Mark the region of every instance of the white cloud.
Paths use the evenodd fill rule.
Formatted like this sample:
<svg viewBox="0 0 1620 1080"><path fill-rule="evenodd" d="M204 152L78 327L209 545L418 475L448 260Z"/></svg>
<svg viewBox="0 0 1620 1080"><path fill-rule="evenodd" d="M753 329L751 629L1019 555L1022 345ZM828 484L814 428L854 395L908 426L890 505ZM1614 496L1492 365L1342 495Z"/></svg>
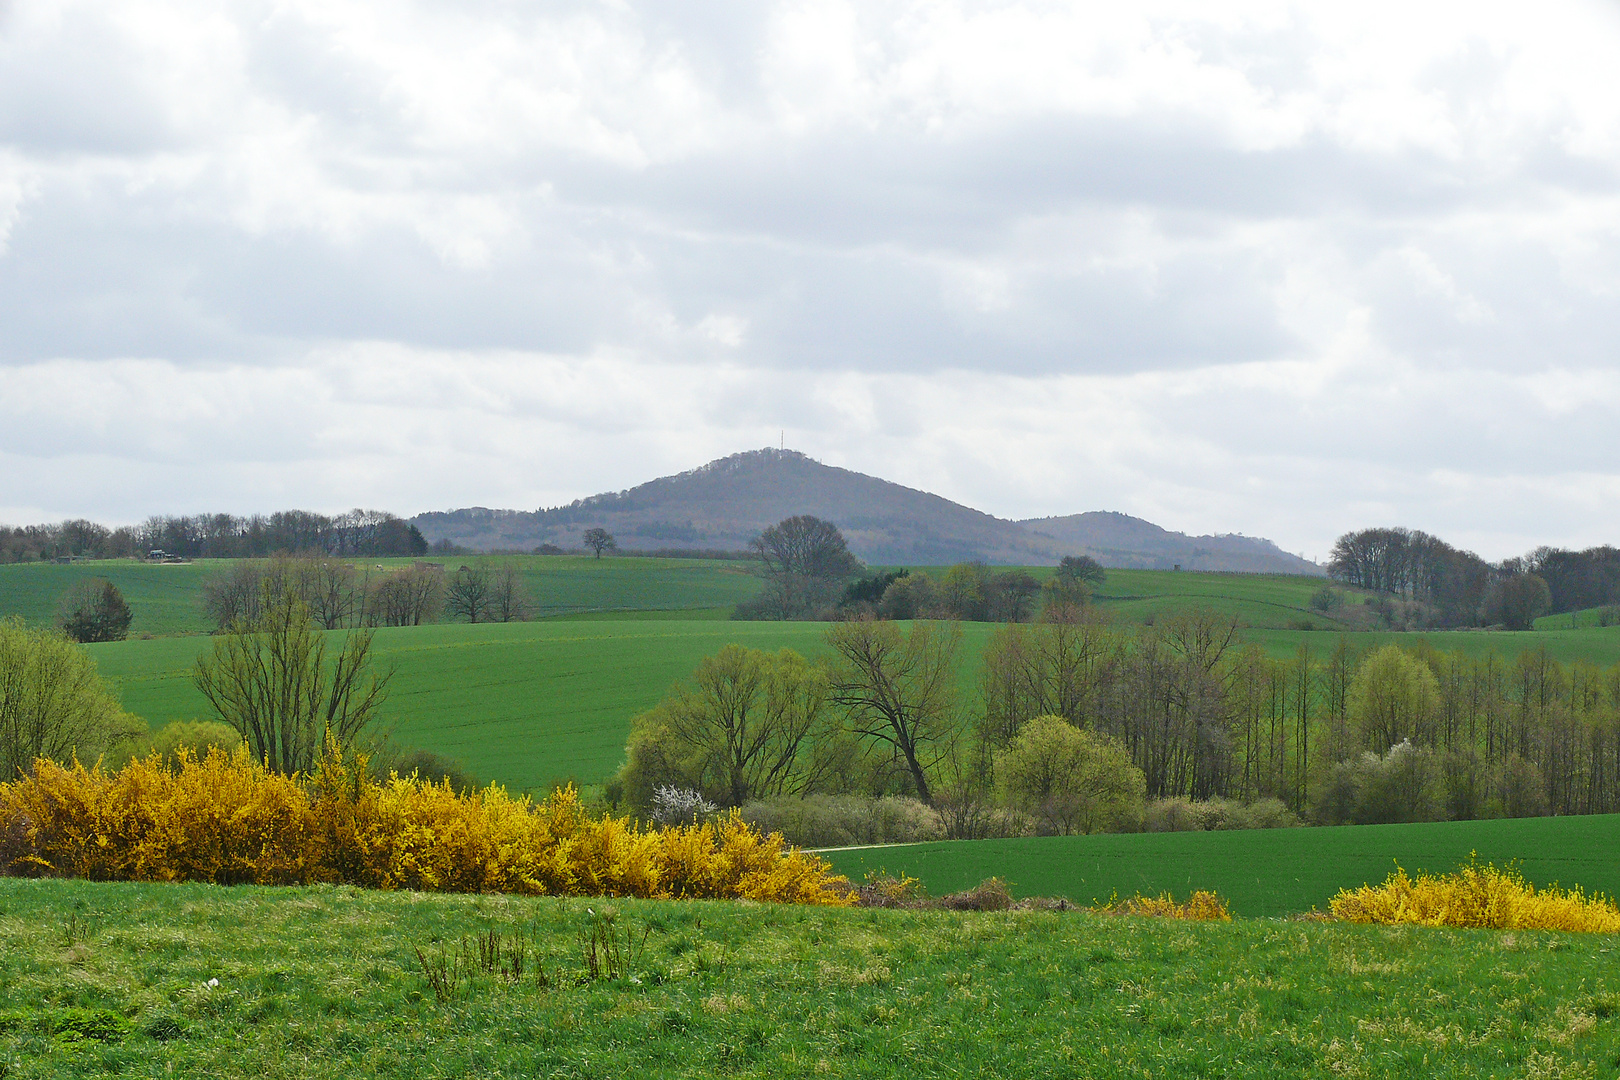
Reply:
<svg viewBox="0 0 1620 1080"><path fill-rule="evenodd" d="M1611 92L1620 16L1605 4L1418 4L947 2L818 0L435 5L359 0L143 0L111 7L74 0L15 0L0 17L0 460L0 517L77 513L121 519L201 507L534 505L618 487L788 434L820 457L1019 517L1115 506L1186 530L1243 530L1319 555L1343 528L1404 521L1503 556L1525 545L1614 540L1612 437L1620 364L1620 100Z"/></svg>

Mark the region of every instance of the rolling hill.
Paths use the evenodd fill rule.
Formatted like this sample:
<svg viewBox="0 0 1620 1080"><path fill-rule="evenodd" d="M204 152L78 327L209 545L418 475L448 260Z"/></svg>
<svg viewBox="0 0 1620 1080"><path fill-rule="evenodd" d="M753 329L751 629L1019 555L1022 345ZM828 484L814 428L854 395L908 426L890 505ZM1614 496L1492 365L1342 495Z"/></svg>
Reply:
<svg viewBox="0 0 1620 1080"><path fill-rule="evenodd" d="M1243 537L1189 537L1122 514L1087 514L1025 522L1001 519L923 491L818 462L801 453L770 448L733 455L680 474L656 479L624 491L596 495L565 506L531 512L477 508L421 514L411 520L429 541L446 540L476 550L531 549L547 544L576 548L585 529L601 527L614 534L621 548L635 550L682 548L741 549L764 528L794 514L811 514L838 523L854 552L868 563L882 565L938 565L974 560L1003 565L1051 565L1067 554L1091 554L1108 567L1173 568L1318 575L1319 568L1262 540Z"/></svg>
<svg viewBox="0 0 1620 1080"><path fill-rule="evenodd" d="M1106 566L1122 568L1171 569L1264 573L1326 574L1322 567L1278 548L1272 541L1238 534L1194 536L1168 531L1150 522L1118 512L1092 512L1073 515L1022 520L1018 523L1033 534L1051 538L1061 545L1092 555Z"/></svg>

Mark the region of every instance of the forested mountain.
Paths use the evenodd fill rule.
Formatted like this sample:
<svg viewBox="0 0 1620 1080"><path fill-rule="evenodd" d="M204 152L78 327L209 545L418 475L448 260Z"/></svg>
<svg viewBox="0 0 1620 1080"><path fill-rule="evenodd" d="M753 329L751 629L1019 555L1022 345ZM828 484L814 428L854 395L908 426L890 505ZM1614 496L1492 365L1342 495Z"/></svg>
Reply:
<svg viewBox="0 0 1620 1080"><path fill-rule="evenodd" d="M446 540L474 549L531 549L547 544L576 549L585 530L600 526L613 534L621 548L636 550L679 548L742 549L765 528L791 515L809 514L836 522L854 553L870 564L940 565L972 560L1015 565L1052 564L1066 554L1091 554L1106 566L1258 571L1292 573L1321 573L1313 564L1281 551L1267 541L1238 537L1188 537L1121 514L1091 514L1022 523L1000 519L927 492L817 462L802 453L771 448L733 455L681 474L653 480L625 491L596 495L567 506L531 512L475 508L419 515L411 520L430 541Z"/></svg>

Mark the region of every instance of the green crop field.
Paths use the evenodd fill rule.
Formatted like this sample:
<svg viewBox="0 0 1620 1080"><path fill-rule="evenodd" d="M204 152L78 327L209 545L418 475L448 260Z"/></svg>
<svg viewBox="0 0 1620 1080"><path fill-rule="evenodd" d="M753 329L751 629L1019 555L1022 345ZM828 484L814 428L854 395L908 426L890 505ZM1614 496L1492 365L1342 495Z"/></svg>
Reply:
<svg viewBox="0 0 1620 1080"><path fill-rule="evenodd" d="M997 839L840 850L826 853L839 872L859 881L871 870L918 878L935 895L966 888L992 875L1009 882L1016 896L1063 896L1080 903L1171 890L1179 897L1194 889L1211 889L1227 898L1235 912L1251 916L1273 916L1325 908L1327 899L1341 888L1381 882L1398 862L1409 872L1448 872L1467 862L1472 852L1501 866L1516 861L1530 880L1540 885L1562 883L1620 898L1620 815L1365 826Z"/></svg>
<svg viewBox="0 0 1620 1080"><path fill-rule="evenodd" d="M306 1078L391 1077L979 1077L988 1078L1111 1077L1611 1077L1620 1054L1620 978L1613 936L1401 929L1259 920L1194 924L1039 911L996 913L813 909L707 902L612 901L616 932L631 942L613 976L590 980L580 944L604 911L602 900L398 894L329 887L293 889L0 880L0 1073L15 1080L89 1076ZM519 978L481 972L474 936L508 945L521 932L527 951ZM459 957L464 946L472 963L441 1002L416 955Z"/></svg>
<svg viewBox="0 0 1620 1080"><path fill-rule="evenodd" d="M1095 598L1102 608L1122 622L1141 623L1194 605L1236 617L1247 627L1284 629L1307 621L1322 629L1339 628L1341 622L1310 607L1309 600L1328 582L1322 578L1302 576L1133 570L1110 570ZM1335 585L1348 597L1360 597L1361 592Z"/></svg>
<svg viewBox="0 0 1620 1080"><path fill-rule="evenodd" d="M727 614L735 604L756 594L761 586L755 563L704 559L616 558L595 559L582 556L516 556L529 592L541 617L590 612L718 610ZM134 613L131 636L206 633L214 629L203 616L201 591L208 578L231 568L230 560L205 560L181 564L152 564L136 560L108 560L67 564L36 563L0 565L0 617L20 615L32 624L52 622L60 599L77 580L104 577L119 587ZM457 557L430 558L452 573L461 566L501 561L499 557ZM357 560L360 569L394 568L411 564L409 559Z"/></svg>
<svg viewBox="0 0 1620 1080"><path fill-rule="evenodd" d="M60 599L77 581L101 576L116 585L130 605L133 616L130 632L132 636L205 632L209 628L204 621L199 600L204 580L224 563L152 564L135 560L110 560L69 564L33 563L0 565L0 617L19 615L31 624L48 625L54 621Z"/></svg>
<svg viewBox="0 0 1620 1080"><path fill-rule="evenodd" d="M1494 652L1511 664L1521 654L1545 647L1553 658L1565 664L1581 658L1605 668L1620 661L1620 627L1589 627L1577 629L1556 628L1521 632L1470 630L1396 632L1362 632L1345 635L1359 654L1392 642L1408 649L1423 641L1442 652L1459 651L1475 659ZM1240 638L1258 643L1273 657L1293 657L1301 643L1307 646L1316 662L1322 661L1335 647L1340 636L1338 632L1264 629L1241 629Z"/></svg>
<svg viewBox="0 0 1620 1080"><path fill-rule="evenodd" d="M451 624L378 630L375 649L378 660L396 671L387 711L399 741L460 759L481 779L498 781L518 790L541 790L566 777L588 784L602 780L619 765L630 718L657 703L675 680L688 676L699 661L731 641L766 649L790 647L810 656L820 655L825 623L741 623L707 619L601 617L506 624ZM156 728L171 720L206 717L209 709L189 680L195 658L210 647L206 637L177 637L86 646L102 674L112 681L126 708ZM1416 635L1352 635L1358 650L1393 639L1407 645L1422 637L1442 649L1499 649L1510 662L1521 650L1546 643L1560 660L1583 656L1606 666L1620 659L1620 628L1514 634L1457 632ZM1337 635L1303 631L1244 631L1277 656L1291 656L1299 641L1308 641L1319 661L1332 649ZM959 673L964 702L975 700L979 661L993 625L966 624Z"/></svg>
<svg viewBox="0 0 1620 1080"><path fill-rule="evenodd" d="M399 742L449 755L465 763L481 780L500 782L515 790L545 791L558 779L598 782L619 766L631 717L655 705L675 681L689 676L700 660L733 641L769 651L789 646L807 655L820 655L825 623L744 623L653 619L636 621L576 621L385 628L377 632L374 649L379 663L396 671L385 712ZM211 648L208 639L194 637L128 641L87 646L102 675L113 683L125 707L155 728L171 720L203 718L211 714L189 678L197 655ZM962 671L965 692L970 690L989 625L965 628Z"/></svg>

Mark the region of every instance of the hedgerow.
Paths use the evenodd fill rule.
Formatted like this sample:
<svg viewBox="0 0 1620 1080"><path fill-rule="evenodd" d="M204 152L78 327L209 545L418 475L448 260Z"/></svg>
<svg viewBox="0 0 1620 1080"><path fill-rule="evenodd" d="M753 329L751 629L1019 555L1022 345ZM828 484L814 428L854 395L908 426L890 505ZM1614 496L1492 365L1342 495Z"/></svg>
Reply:
<svg viewBox="0 0 1620 1080"><path fill-rule="evenodd" d="M852 903L849 884L816 855L790 848L779 835L762 836L734 814L716 822L648 829L627 818L590 815L571 786L540 800L510 795L499 785L459 795L447 784L394 775L384 782L370 778L360 763L330 752L309 776L286 776L269 771L246 752L210 749L204 758L182 751L171 765L155 754L114 771L37 761L31 775L0 786L0 873L137 881L279 884L344 883L379 889L661 898L711 898L836 905Z"/></svg>
<svg viewBox="0 0 1620 1080"><path fill-rule="evenodd" d="M1620 908L1602 895L1587 897L1578 886L1565 891L1554 887L1538 889L1514 869L1471 861L1454 873L1438 876L1421 874L1413 880L1399 865L1381 885L1342 890L1330 900L1331 915L1347 922L1523 930L1540 929L1620 933Z"/></svg>

